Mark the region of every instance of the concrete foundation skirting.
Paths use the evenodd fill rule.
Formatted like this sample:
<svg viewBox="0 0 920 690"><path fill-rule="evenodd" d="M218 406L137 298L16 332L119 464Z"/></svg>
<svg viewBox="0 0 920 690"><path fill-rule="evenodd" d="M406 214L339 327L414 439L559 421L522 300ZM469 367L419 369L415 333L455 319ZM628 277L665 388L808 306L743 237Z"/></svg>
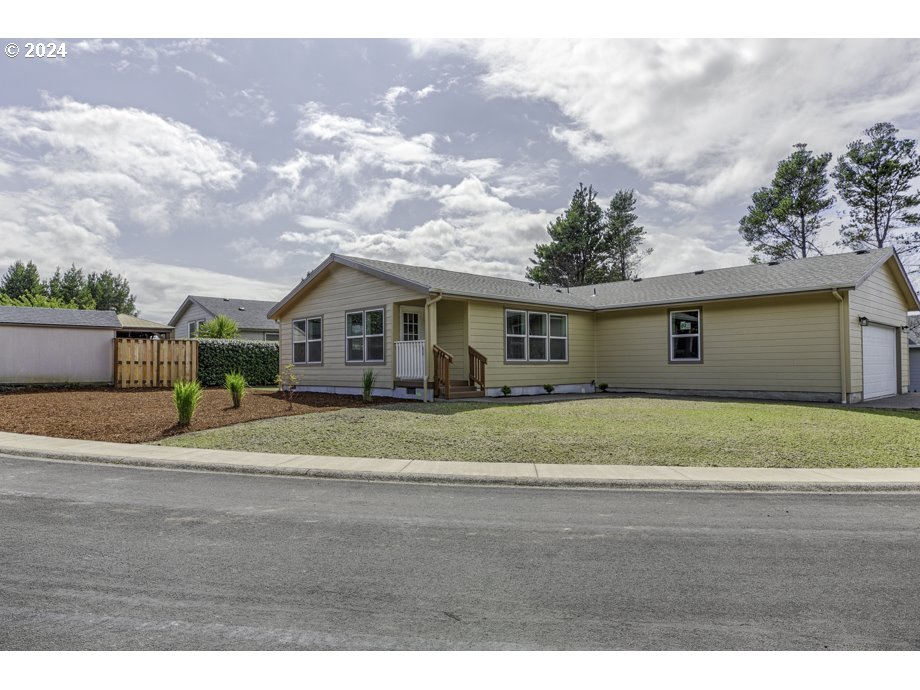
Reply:
<svg viewBox="0 0 920 690"><path fill-rule="evenodd" d="M841 403L841 393L786 391L728 390L682 389L636 388L609 387L608 392L628 394L648 394L668 396L684 396L771 400L807 402Z"/></svg>

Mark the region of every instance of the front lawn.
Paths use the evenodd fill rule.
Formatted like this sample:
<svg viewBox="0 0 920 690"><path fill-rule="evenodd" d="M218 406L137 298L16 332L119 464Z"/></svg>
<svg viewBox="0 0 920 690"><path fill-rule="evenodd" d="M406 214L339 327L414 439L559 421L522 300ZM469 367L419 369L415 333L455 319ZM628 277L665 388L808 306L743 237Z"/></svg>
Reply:
<svg viewBox="0 0 920 690"><path fill-rule="evenodd" d="M300 454L440 460L656 465L788 467L869 467L920 466L920 412L886 411L824 405L619 396L599 396L595 399L537 404L443 403L428 404L392 404L380 407L353 408L242 424L166 439L162 445Z"/></svg>

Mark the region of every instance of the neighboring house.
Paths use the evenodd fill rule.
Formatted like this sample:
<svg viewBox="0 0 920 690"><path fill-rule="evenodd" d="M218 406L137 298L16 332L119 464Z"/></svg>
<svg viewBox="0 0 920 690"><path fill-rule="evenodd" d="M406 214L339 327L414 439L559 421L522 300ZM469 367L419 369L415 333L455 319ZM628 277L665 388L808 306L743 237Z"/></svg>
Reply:
<svg viewBox="0 0 920 690"><path fill-rule="evenodd" d="M371 367L377 374L377 394L419 398L435 378L435 358L444 366L443 350L452 356L447 377L495 396L507 385L514 394L543 393L543 384L552 384L558 392L590 392L594 383L607 383L611 391L674 393L843 402L851 402L905 392L908 386L907 311L920 311L920 305L897 255L889 248L563 289L548 285L336 255L329 256L267 314L281 323L281 366L293 363L302 389L351 393L359 390L362 371Z"/></svg>
<svg viewBox="0 0 920 690"><path fill-rule="evenodd" d="M120 338L144 338L173 339L174 327L125 314L118 314L117 317L120 323L116 336Z"/></svg>
<svg viewBox="0 0 920 690"><path fill-rule="evenodd" d="M221 314L233 319L239 326L241 339L274 341L278 341L278 324L267 317L268 311L274 306L275 302L189 295L168 323L175 328L175 338L195 338L199 325Z"/></svg>
<svg viewBox="0 0 920 690"><path fill-rule="evenodd" d="M117 315L111 311L101 311L0 306L0 384L32 385L88 384L107 385L112 383L114 362L113 341L121 325Z"/></svg>

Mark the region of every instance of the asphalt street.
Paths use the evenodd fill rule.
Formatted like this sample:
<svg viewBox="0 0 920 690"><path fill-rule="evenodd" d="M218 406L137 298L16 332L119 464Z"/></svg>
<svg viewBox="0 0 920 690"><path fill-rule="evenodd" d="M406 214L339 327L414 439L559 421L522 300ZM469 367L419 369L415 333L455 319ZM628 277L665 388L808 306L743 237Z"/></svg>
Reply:
<svg viewBox="0 0 920 690"><path fill-rule="evenodd" d="M0 649L920 649L920 494L802 494L681 491L669 492L428 485L186 472L0 457Z"/></svg>

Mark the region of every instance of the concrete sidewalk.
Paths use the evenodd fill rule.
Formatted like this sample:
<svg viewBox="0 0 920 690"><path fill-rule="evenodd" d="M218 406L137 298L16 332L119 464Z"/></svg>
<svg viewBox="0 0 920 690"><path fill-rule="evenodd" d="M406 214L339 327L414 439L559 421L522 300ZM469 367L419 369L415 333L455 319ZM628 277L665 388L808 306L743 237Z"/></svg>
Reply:
<svg viewBox="0 0 920 690"><path fill-rule="evenodd" d="M613 488L787 491L879 491L920 492L920 468L787 469L775 468L739 468L464 462L339 457L242 452L114 443L55 438L0 432L0 455L118 464L147 467L348 479L450 483L501 484L556 487L606 487Z"/></svg>

